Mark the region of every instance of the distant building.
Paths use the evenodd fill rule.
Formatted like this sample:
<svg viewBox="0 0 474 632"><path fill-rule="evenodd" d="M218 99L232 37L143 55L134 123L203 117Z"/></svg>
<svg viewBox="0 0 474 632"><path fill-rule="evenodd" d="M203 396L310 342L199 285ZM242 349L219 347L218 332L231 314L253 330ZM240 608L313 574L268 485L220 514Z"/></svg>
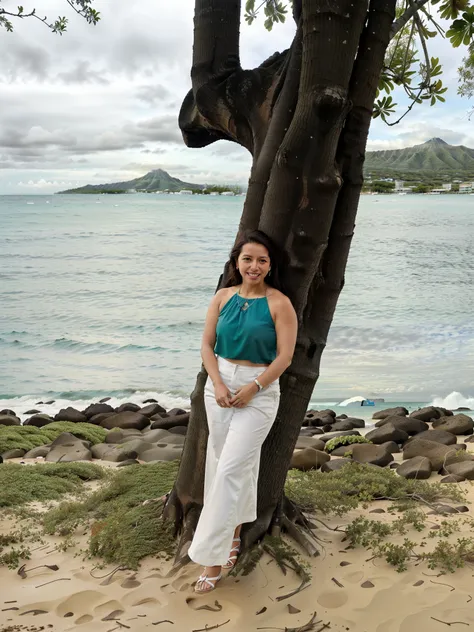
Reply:
<svg viewBox="0 0 474 632"><path fill-rule="evenodd" d="M221 193L223 194L221 195L226 196L234 196L234 192L230 191L226 191Z"/></svg>
<svg viewBox="0 0 474 632"><path fill-rule="evenodd" d="M395 180L395 191L397 192L399 191L403 191L404 187L404 181L399 180Z"/></svg>
<svg viewBox="0 0 474 632"><path fill-rule="evenodd" d="M179 193L181 195L191 195L193 194L192 190L180 190Z"/></svg>
<svg viewBox="0 0 474 632"><path fill-rule="evenodd" d="M442 185L442 188L446 191L451 191L452 189L452 183L446 183Z"/></svg>
<svg viewBox="0 0 474 632"><path fill-rule="evenodd" d="M470 182L465 182L460 184L459 185L459 192L462 193L470 193L472 192L474 187L474 183Z"/></svg>

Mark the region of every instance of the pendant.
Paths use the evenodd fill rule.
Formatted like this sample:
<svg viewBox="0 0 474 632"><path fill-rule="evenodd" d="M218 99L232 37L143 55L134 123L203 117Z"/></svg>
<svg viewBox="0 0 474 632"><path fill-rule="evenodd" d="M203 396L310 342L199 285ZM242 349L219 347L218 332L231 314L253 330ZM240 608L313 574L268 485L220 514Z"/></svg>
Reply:
<svg viewBox="0 0 474 632"><path fill-rule="evenodd" d="M243 304L243 305L241 309L241 311L246 311L248 309L249 305L247 301Z"/></svg>

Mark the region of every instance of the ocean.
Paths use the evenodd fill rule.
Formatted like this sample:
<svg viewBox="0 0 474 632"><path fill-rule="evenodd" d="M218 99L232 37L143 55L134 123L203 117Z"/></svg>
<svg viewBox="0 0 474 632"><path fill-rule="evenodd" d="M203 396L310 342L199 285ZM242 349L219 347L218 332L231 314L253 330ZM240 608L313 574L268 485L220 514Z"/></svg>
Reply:
<svg viewBox="0 0 474 632"><path fill-rule="evenodd" d="M79 408L108 395L117 403L155 398L167 407L187 407L200 364L200 339L206 310L233 242L244 197L222 197L137 194L129 195L0 196L0 408L12 408L22 413L33 407L52 413L69 404ZM374 410L356 404L340 407L342 401L355 396L386 399L378 408L402 402L411 409L429 403L474 409L474 259L473 255L474 197L467 195L423 196L362 196L347 274L311 404L315 408L331 407L367 418ZM35 406L37 402L53 400L55 404Z"/></svg>

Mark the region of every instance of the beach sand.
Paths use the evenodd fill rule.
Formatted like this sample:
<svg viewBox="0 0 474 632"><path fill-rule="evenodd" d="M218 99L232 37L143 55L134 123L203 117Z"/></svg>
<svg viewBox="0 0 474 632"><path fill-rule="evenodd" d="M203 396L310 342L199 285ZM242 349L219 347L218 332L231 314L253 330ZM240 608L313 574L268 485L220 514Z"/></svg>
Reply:
<svg viewBox="0 0 474 632"><path fill-rule="evenodd" d="M407 572L399 573L381 559L371 560L370 552L362 548L347 550L342 533L321 528L316 532L323 542L322 555L310 560L312 579L309 586L297 594L282 600L277 599L298 588L301 580L290 570L285 577L270 556L263 556L255 571L246 577L225 577L214 592L204 596L194 595L192 585L201 570L192 563L170 577L171 561L147 558L136 573L108 565L98 568L96 560L84 560L80 549L85 547L88 533L74 535L78 545L65 551L56 549L62 538L45 536L45 544L32 545L32 558L26 562L26 577L0 566L0 632L51 630L56 631L79 630L106 632L129 629L135 632L146 630L189 632L221 628L226 632L251 632L263 629L297 629L310 621L315 611L318 624L308 630L322 630L325 623L332 632L445 632L449 628L462 630L474 624L472 569L468 566L450 574L441 575L424 564L411 563ZM353 510L342 518L326 518L324 522L333 528L347 523L360 515L382 520L393 520L389 513L370 515L372 509L387 509L388 503L384 501L370 504L368 509ZM423 534L409 531L410 540L425 537L430 526L440 523L445 517L432 515ZM0 534L9 533L16 525L4 518L0 523ZM469 501L474 500L474 489L470 482L458 483L467 492ZM452 537L471 536L470 525L465 525ZM58 570L50 570L46 565L57 565ZM461 518L470 517L472 509Z"/></svg>

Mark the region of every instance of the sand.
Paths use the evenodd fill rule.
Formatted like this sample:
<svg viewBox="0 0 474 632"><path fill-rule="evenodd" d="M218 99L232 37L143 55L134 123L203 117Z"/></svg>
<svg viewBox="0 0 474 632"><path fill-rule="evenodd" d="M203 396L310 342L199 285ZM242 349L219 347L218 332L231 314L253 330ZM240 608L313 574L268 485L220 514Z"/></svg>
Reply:
<svg viewBox="0 0 474 632"><path fill-rule="evenodd" d="M399 573L382 560L370 560L370 552L363 549L345 550L342 533L321 529L317 533L325 542L322 556L310 560L312 577L311 584L297 595L278 601L278 597L295 590L301 583L299 578L290 572L285 577L270 557L264 555L255 571L245 578L225 577L212 594L196 596L191 589L200 569L192 563L170 577L171 563L163 560L146 558L138 571L117 570L115 566L96 567L96 561L83 559L79 549L85 546L87 534L82 534L76 547L63 551L56 549L61 538L45 537L45 545L38 544L26 566L26 577L0 566L0 630L36 630L104 632L115 630L152 630L180 632L222 628L226 632L253 632L261 629L280 630L297 628L309 622L314 613L319 624L309 629L320 630L325 623L332 632L444 632L474 628L474 600L473 569L468 566L452 574L442 575L423 564L411 564L407 572ZM328 526L342 525L363 514L375 519L390 520L389 513L368 515L373 508L387 509L388 503L378 502L363 510L352 511L342 518L326 519ZM14 526L9 519L0 520L0 533L8 533ZM474 490L469 482L458 484L468 492L469 499L474 501ZM58 571L44 567L28 570L45 564L59 566ZM442 520L441 516L428 516L434 525ZM463 535L471 537L467 524Z"/></svg>

